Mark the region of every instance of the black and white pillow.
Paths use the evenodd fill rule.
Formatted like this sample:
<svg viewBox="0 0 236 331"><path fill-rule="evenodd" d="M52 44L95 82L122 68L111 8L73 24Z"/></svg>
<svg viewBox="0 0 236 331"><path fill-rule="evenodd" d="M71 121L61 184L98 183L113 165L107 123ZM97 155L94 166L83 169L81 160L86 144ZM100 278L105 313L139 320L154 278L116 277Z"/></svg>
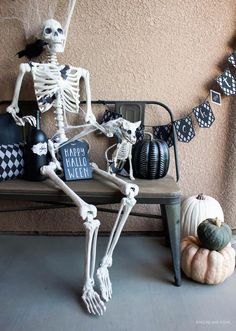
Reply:
<svg viewBox="0 0 236 331"><path fill-rule="evenodd" d="M110 109L106 109L103 115L101 122L101 124L109 122L110 120L114 120L122 117L122 115Z"/></svg>
<svg viewBox="0 0 236 331"><path fill-rule="evenodd" d="M15 178L23 175L24 167L23 152L23 148L21 144L10 144L6 145L0 145L0 181L2 181Z"/></svg>
<svg viewBox="0 0 236 331"><path fill-rule="evenodd" d="M145 128L143 124L139 124L141 125L136 129L136 136L137 142L143 140L144 138L144 130Z"/></svg>

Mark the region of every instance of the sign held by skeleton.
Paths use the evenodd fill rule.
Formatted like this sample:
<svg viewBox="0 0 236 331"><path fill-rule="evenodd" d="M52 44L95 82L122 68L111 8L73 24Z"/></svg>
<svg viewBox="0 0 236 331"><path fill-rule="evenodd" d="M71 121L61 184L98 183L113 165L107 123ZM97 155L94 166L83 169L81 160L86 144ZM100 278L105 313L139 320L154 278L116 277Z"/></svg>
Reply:
<svg viewBox="0 0 236 331"><path fill-rule="evenodd" d="M75 141L67 144L66 144L60 148L60 153L62 158L64 174L66 180L70 180L87 179L92 178L92 169L89 162L88 155L88 143L84 141Z"/></svg>

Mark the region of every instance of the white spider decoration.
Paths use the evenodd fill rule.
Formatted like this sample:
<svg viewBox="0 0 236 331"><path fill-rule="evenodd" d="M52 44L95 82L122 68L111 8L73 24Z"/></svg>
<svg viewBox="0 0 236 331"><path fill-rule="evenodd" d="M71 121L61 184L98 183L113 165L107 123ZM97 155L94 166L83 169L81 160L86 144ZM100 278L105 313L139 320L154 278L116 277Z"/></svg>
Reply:
<svg viewBox="0 0 236 331"><path fill-rule="evenodd" d="M43 26L42 39L47 42L47 61L43 63L32 62L20 64L18 77L16 83L13 99L11 105L7 108L7 112L11 113L15 121L19 125L24 125L28 121L31 125L35 125L35 118L32 116L25 116L21 118L17 115L19 111L18 104L19 95L24 75L29 72L32 76L37 103L39 108L42 113L50 110L54 106L56 133L56 140L48 140L48 146L51 156L51 161L48 165L41 167L41 173L49 178L68 195L78 208L79 214L84 222L86 234L85 275L82 293L82 298L89 312L96 315L103 315L106 309L104 301L111 299L112 293L112 285L110 279L108 270L112 265L112 256L124 225L132 209L136 202L135 198L139 190L138 186L132 183L128 183L121 179L109 173L98 168L95 163L91 163L93 173L97 174L115 184L123 195L118 215L111 233L106 251L97 271L97 276L99 281L101 296L94 290L94 273L95 267L97 239L100 222L97 218L97 210L94 205L88 204L69 188L65 182L56 174L56 170L62 170L62 166L58 160L57 155L59 147L67 141L66 131L70 129L85 127L90 128L99 129L106 134L106 130L98 124L91 108L91 98L89 76L89 70L68 65L59 65L57 58L57 53L63 52L66 38L66 33L59 22L53 19L48 19ZM76 126L69 126L66 119L67 112L78 113L80 109L80 95L79 82L82 77L85 83L86 99L86 108L85 121L87 124ZM73 138L77 139L78 135Z"/></svg>
<svg viewBox="0 0 236 331"><path fill-rule="evenodd" d="M105 155L107 163L107 170L109 173L114 175L122 170L127 159L129 160L129 176L131 180L135 180L133 175L132 160L132 147L136 142L136 131L142 122L140 121L132 123L122 118L117 118L119 119L112 120L102 125L105 130L105 134L109 137L116 135L115 136L118 141L119 142L111 146L105 151ZM108 156L108 152L113 149L114 149L111 160Z"/></svg>

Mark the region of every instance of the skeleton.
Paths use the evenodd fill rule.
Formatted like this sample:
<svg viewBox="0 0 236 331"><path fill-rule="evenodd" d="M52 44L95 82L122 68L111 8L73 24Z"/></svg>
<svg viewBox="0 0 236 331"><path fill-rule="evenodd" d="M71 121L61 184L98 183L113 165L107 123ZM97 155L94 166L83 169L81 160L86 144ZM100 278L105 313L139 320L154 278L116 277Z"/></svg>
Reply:
<svg viewBox="0 0 236 331"><path fill-rule="evenodd" d="M82 297L88 311L93 314L102 315L106 309L104 302L112 298L112 287L109 275L108 268L112 266L112 255L128 216L136 202L135 197L138 193L138 186L132 183L128 183L98 168L95 163L91 163L93 172L115 184L120 191L124 196L121 201L120 209L110 236L107 248L97 273L100 286L102 300L94 288L94 276L96 253L96 247L98 232L100 221L96 218L97 214L97 210L95 206L88 204L72 191L60 177L56 174L56 170L63 170L58 158L58 153L59 147L67 141L66 131L73 128L92 127L106 133L103 127L98 124L91 108L91 99L89 79L89 72L82 68L78 68L66 65L59 65L56 54L64 51L65 33L59 22L53 19L45 21L43 26L42 39L47 42L47 61L44 63L33 62L29 64L24 63L20 65L18 77L16 83L13 99L11 105L6 109L12 115L18 125L24 125L28 121L31 125L35 125L35 120L33 116L25 116L21 118L17 115L19 111L18 104L18 100L23 78L26 73L31 73L33 78L35 93L38 105L41 112L45 112L55 107L55 124L57 129L54 141L48 140L48 148L51 155L51 162L41 168L41 173L48 177L70 197L79 210L79 214L84 222L86 233L85 275ZM70 126L67 121L66 112L78 113L80 108L80 97L79 82L82 77L85 83L86 97L86 108L85 121L87 124L76 126Z"/></svg>
<svg viewBox="0 0 236 331"><path fill-rule="evenodd" d="M136 122L132 123L122 118L117 118L119 119L112 120L104 124L103 125L104 129L108 136L113 136L113 132L119 142L111 146L105 151L105 155L107 163L107 170L109 173L114 175L122 170L127 159L129 160L129 176L131 180L134 180L132 164L132 145L136 143L136 129L141 125L141 121ZM108 157L108 152L115 148L112 154L112 158L111 161Z"/></svg>

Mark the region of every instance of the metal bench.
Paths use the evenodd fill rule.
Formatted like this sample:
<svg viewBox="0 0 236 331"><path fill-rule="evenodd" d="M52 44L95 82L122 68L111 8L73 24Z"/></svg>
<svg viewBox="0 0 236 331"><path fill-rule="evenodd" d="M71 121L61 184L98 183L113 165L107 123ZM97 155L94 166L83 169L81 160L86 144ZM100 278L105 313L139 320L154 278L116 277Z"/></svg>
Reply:
<svg viewBox="0 0 236 331"><path fill-rule="evenodd" d="M173 125L173 143L176 179L168 175L161 179L156 180L136 179L136 183L140 188L139 194L136 198L138 204L159 204L161 208L161 215L155 215L136 213L131 213L131 215L161 219L163 223L166 242L170 244L174 273L175 285L181 286L180 257L180 203L181 193L177 183L179 177L175 130ZM22 210L28 210L56 208L66 208L74 206L66 195L61 190L57 189L49 179L42 182L31 182L19 179L4 182L0 182L0 199L5 200L14 200L31 201L40 203L38 207L6 208L2 208L0 212L6 212ZM87 202L98 206L103 205L120 202L121 195L114 185L99 178L99 175L95 175L93 179L89 180L89 185L87 180L68 182L67 183L73 190ZM173 124L173 117L169 108L165 105L159 102L153 101L93 101L93 104L110 105L114 105L114 111L121 113L124 118L133 121L141 120L144 124L145 116L145 105L153 105L158 106L167 111L170 117L170 122ZM21 102L20 108L32 108L33 102ZM106 208L97 208L101 211L114 212ZM8 102L0 102L1 105Z"/></svg>

